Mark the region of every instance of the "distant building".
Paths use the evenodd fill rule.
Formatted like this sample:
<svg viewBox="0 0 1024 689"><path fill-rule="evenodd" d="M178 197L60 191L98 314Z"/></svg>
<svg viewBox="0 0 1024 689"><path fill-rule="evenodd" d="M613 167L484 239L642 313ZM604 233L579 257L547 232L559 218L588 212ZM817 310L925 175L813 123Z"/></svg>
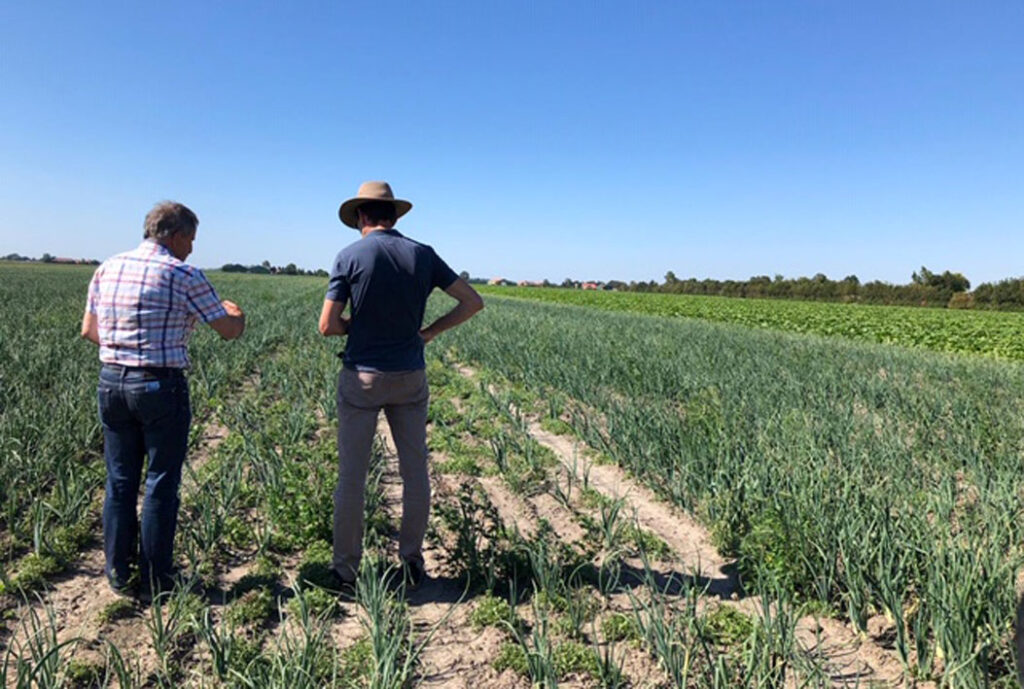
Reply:
<svg viewBox="0 0 1024 689"><path fill-rule="evenodd" d="M524 287L538 287L543 286L543 282L539 281L534 281L522 280L517 283L517 286Z"/></svg>
<svg viewBox="0 0 1024 689"><path fill-rule="evenodd" d="M603 288L603 284L598 282L582 282L581 288L585 290L598 290Z"/></svg>
<svg viewBox="0 0 1024 689"><path fill-rule="evenodd" d="M513 282L504 278L496 277L492 278L488 281L488 285L511 286L514 284Z"/></svg>

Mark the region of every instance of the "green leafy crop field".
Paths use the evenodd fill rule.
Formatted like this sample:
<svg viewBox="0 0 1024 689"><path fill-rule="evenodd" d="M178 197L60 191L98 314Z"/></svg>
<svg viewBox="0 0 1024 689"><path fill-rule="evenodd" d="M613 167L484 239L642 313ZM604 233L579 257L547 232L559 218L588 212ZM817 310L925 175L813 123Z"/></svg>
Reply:
<svg viewBox="0 0 1024 689"><path fill-rule="evenodd" d="M355 592L340 596L330 588L332 494L336 475L335 385L342 342L315 332L325 281L302 277L210 274L222 297L237 301L248 312L248 332L238 342L222 343L206 328L194 336L189 377L195 420L183 486L176 556L187 579L157 606L115 597L104 582L100 517L104 472L95 400L96 350L77 335L90 269L0 264L0 675L6 687L434 687L455 675L482 687L760 687L899 686L1012 687L1014 578L1024 560L1024 365L996 358L960 356L697 319L649 317L628 305L688 303L686 297L579 293L611 310L488 296L485 311L427 346L433 503L426 557L429 579L410 591L394 568L402 489L391 438L382 422L366 489L364 559ZM427 305L430 320L453 303L439 294Z"/></svg>
<svg viewBox="0 0 1024 689"><path fill-rule="evenodd" d="M1007 359L1024 360L1024 314L1004 312L806 302L799 301L743 299L650 293L613 292L552 288L483 286L482 291L489 294L660 316L694 318L790 332L842 337L856 340L930 349L945 352L979 354Z"/></svg>

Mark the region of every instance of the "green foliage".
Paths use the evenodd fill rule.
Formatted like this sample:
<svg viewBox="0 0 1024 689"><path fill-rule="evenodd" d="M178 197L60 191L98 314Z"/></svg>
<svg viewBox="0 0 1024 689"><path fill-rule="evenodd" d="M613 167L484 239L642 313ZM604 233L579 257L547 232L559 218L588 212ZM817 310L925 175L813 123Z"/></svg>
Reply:
<svg viewBox="0 0 1024 689"><path fill-rule="evenodd" d="M518 552L516 539L509 534L495 508L481 487L471 484L463 484L458 492L455 502L438 504L434 508L435 517L455 539L454 545L445 555L446 563L473 586L481 587L487 591L492 591L497 584L522 577L529 569Z"/></svg>
<svg viewBox="0 0 1024 689"><path fill-rule="evenodd" d="M231 603L228 607L226 615L230 622L236 625L260 625L269 620L276 612L275 600L270 591L266 589L255 589L249 591Z"/></svg>
<svg viewBox="0 0 1024 689"><path fill-rule="evenodd" d="M469 617L470 622L476 631L488 626L499 626L503 624L517 625L517 617L509 604L505 599L490 595L484 595L477 603Z"/></svg>
<svg viewBox="0 0 1024 689"><path fill-rule="evenodd" d="M523 676L528 675L529 669L526 651L521 644L513 642L504 642L500 648L499 653L492 663L492 665L497 672L502 672L507 669L510 669L516 673Z"/></svg>
<svg viewBox="0 0 1024 689"><path fill-rule="evenodd" d="M943 680L975 686L1008 677L1010 647L1006 621L1013 618L1013 571L1024 558L1024 521L1008 517L1024 513L1024 468L1019 459L1024 440L1024 369L1017 363L770 331L772 314L760 323L761 309L820 318L879 318L887 341L904 342L907 333L923 333L930 348L996 352L992 343L1006 341L990 323L1009 323L1014 347L1022 346L1016 316L744 301L734 313L750 315L752 327L491 297L487 310L446 336L463 361L547 397L555 397L580 438L665 499L696 513L709 525L721 549L737 555L743 588L768 600L820 601L863 629L870 615L885 609L907 621L907 633L896 641L897 653L943 675ZM611 309L705 303L719 310L732 308L726 300L697 300L669 295L605 294L536 290ZM788 634L782 626L756 642L764 677L774 676ZM603 543L624 543L608 502L602 519L594 522ZM528 342L506 337L512 328L531 332ZM961 335L971 342L965 348L955 344ZM932 328L929 318L948 324ZM858 336L874 340L873 329Z"/></svg>
<svg viewBox="0 0 1024 689"><path fill-rule="evenodd" d="M311 614L323 618L334 617L341 612L338 596L334 592L321 588L309 588L296 593L296 597L288 602L288 610L291 615L296 616L300 614L300 603L298 596L303 596L305 605Z"/></svg>
<svg viewBox="0 0 1024 689"><path fill-rule="evenodd" d="M91 689L103 686L103 681L106 674L106 669L105 665L93 662L71 659L65 667L65 678L69 689Z"/></svg>
<svg viewBox="0 0 1024 689"><path fill-rule="evenodd" d="M368 637L363 636L341 651L339 679L342 686L364 686L366 680L372 673L374 660L372 643Z"/></svg>
<svg viewBox="0 0 1024 689"><path fill-rule="evenodd" d="M135 602L131 600L123 598L118 598L105 606L98 614L97 618L100 623L105 624L136 615L137 609Z"/></svg>
<svg viewBox="0 0 1024 689"><path fill-rule="evenodd" d="M625 641L623 640L635 641L640 638L638 626L634 618L621 613L612 613L604 618L601 623L601 631L604 639L610 642Z"/></svg>
<svg viewBox="0 0 1024 689"><path fill-rule="evenodd" d="M754 626L751 618L735 608L725 605L720 605L705 617L706 629L715 643L728 646L739 643L747 639L753 631Z"/></svg>
<svg viewBox="0 0 1024 689"><path fill-rule="evenodd" d="M12 589L19 589L24 592L40 589L44 586L47 578L61 572L63 568L55 557L36 553L29 553L17 565L16 574L12 579Z"/></svg>
<svg viewBox="0 0 1024 689"><path fill-rule="evenodd" d="M560 678L570 674L586 674L594 677L598 676L599 659L592 648L575 641L568 641L555 645L554 650L554 659L556 671Z"/></svg>
<svg viewBox="0 0 1024 689"><path fill-rule="evenodd" d="M576 290L484 287L485 293L517 298L589 306L607 310L673 317L694 318L797 333L812 334L958 353L978 354L1024 361L1024 323L1016 314L895 306L881 306L771 300L756 300L671 294L646 294ZM944 306L950 295L946 295L938 304Z"/></svg>
<svg viewBox="0 0 1024 689"><path fill-rule="evenodd" d="M546 416L541 419L540 424L543 429L551 433L562 435L572 435L574 432L572 426L561 419Z"/></svg>
<svg viewBox="0 0 1024 689"><path fill-rule="evenodd" d="M335 576L331 569L332 559L332 546L324 541L317 541L310 546L305 553L299 567L299 581L303 583L326 589L332 589L335 585Z"/></svg>

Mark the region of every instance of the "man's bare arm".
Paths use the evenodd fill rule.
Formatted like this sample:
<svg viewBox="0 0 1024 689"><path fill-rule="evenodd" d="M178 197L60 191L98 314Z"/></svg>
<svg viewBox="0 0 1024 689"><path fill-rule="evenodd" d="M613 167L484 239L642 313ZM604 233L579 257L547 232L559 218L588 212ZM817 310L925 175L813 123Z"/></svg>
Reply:
<svg viewBox="0 0 1024 689"><path fill-rule="evenodd" d="M222 303L228 315L222 317L209 322L209 325L225 340L232 340L238 338L243 334L245 327L245 314L237 304L227 300L223 300Z"/></svg>
<svg viewBox="0 0 1024 689"><path fill-rule="evenodd" d="M319 332L324 336L345 336L347 333L350 320L341 316L346 304L346 301L334 301L329 299L325 299L319 320Z"/></svg>
<svg viewBox="0 0 1024 689"><path fill-rule="evenodd" d="M429 342L439 334L464 322L484 308L484 303L478 292L464 280L459 278L444 291L459 302L447 313L419 332L425 342Z"/></svg>
<svg viewBox="0 0 1024 689"><path fill-rule="evenodd" d="M84 315L81 327L81 337L99 346L98 325L98 320L96 314L91 313L87 310Z"/></svg>

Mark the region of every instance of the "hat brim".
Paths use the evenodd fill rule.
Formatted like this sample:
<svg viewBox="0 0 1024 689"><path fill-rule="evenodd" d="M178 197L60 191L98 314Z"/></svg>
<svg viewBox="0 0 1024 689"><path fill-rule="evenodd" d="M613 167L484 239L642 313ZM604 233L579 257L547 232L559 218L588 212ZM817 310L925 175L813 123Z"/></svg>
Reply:
<svg viewBox="0 0 1024 689"><path fill-rule="evenodd" d="M378 202L382 201L392 203L396 210L396 219L401 217L411 210L413 204L408 201L400 199L385 199L369 197L356 197L343 202L339 208L338 214L341 222L347 226L354 229L358 229L358 215L357 211L360 206L369 202Z"/></svg>

